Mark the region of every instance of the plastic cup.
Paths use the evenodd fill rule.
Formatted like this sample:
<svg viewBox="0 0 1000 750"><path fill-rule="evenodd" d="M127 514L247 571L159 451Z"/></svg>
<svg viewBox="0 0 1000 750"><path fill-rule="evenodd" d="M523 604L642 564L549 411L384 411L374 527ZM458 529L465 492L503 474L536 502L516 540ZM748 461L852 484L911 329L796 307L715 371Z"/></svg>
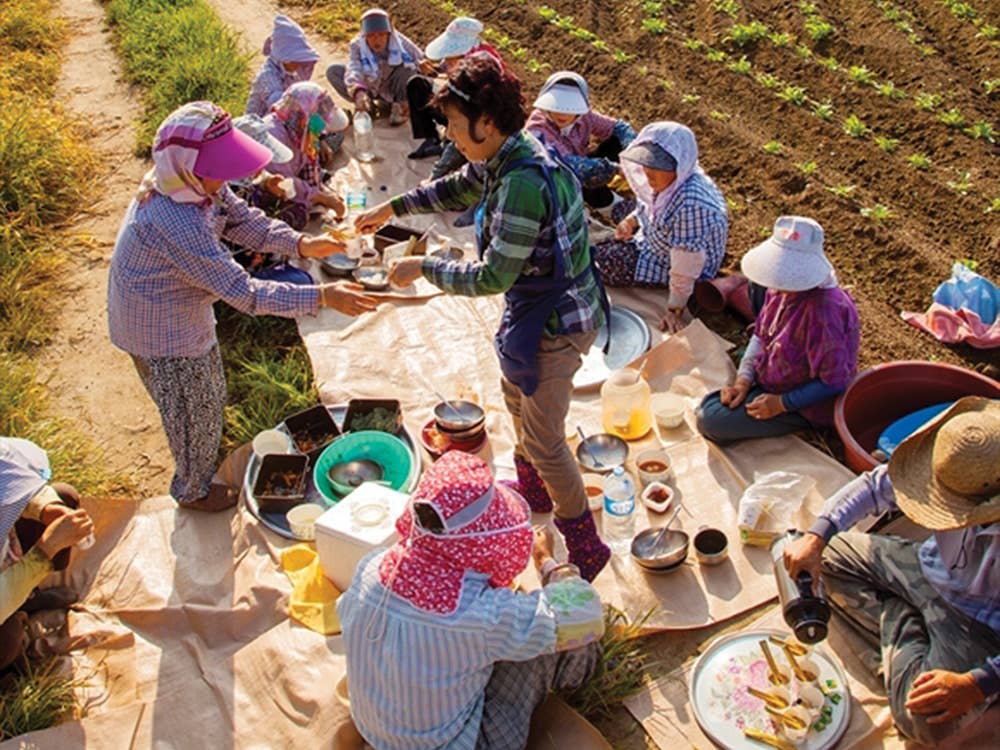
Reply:
<svg viewBox="0 0 1000 750"><path fill-rule="evenodd" d="M638 454L635 461L639 476L644 487L654 482L666 483L671 474L671 461L666 452L659 448L653 448L642 451Z"/></svg>
<svg viewBox="0 0 1000 750"><path fill-rule="evenodd" d="M285 515L292 533L296 538L309 541L315 539L315 522L324 512L323 508L316 504L306 503L291 508Z"/></svg>
<svg viewBox="0 0 1000 750"><path fill-rule="evenodd" d="M593 473L584 473L582 477L585 492L587 496L588 504L591 511L600 511L603 507L603 484L605 477L599 474Z"/></svg>
<svg viewBox="0 0 1000 750"><path fill-rule="evenodd" d="M288 454L294 452L291 441L288 435L281 431L273 429L262 431L255 436L252 442L252 447L255 454L259 457L269 454Z"/></svg>

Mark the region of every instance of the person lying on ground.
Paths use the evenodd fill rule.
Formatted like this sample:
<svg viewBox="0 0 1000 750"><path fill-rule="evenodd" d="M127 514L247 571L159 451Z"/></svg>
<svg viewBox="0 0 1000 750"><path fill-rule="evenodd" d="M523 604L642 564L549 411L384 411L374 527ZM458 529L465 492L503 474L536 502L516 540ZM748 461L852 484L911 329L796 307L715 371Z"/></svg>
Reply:
<svg viewBox="0 0 1000 750"><path fill-rule="evenodd" d="M1000 422L1000 400L966 396L899 444L889 461L856 478L828 500L809 532L786 546L783 559L792 578L805 571L824 581L831 603L881 654L881 670L894 721L904 736L933 747L980 717L1000 696ZM865 516L896 509L933 533L923 544L898 538L847 531Z"/></svg>
<svg viewBox="0 0 1000 750"><path fill-rule="evenodd" d="M374 118L377 114L376 104L381 100L390 106L390 126L402 125L409 115L407 100L407 82L417 71L417 62L424 57L421 49L393 26L390 16L381 9L369 9L362 15L359 34L350 41L348 65L332 64L327 68L326 76L333 88L344 98L354 103L356 111L365 112Z"/></svg>
<svg viewBox="0 0 1000 750"><path fill-rule="evenodd" d="M234 505L238 495L212 480L221 437L226 385L216 335L213 304L220 299L246 314L291 317L312 314L324 306L352 316L373 309L377 301L352 284L299 285L251 278L220 242L221 237L246 247L291 258L320 257L345 251L344 245L324 236L306 237L282 222L270 219L235 196L226 183L256 174L271 161L271 151L234 127L227 112L209 102L192 102L171 113L158 128L153 147L153 168L147 173L125 215L111 260L108 293L108 319L111 343L130 354L144 385L158 408L175 464L171 493L183 508L214 511Z"/></svg>
<svg viewBox="0 0 1000 750"><path fill-rule="evenodd" d="M835 272L823 251L823 228L811 218L785 215L776 220L771 238L748 251L740 263L745 276L767 290L734 383L706 396L696 412L698 430L708 439L721 444L743 439L783 435L813 426L832 425L834 399L845 390L856 373L860 331L858 314L852 297L837 284Z"/></svg>
<svg viewBox="0 0 1000 750"><path fill-rule="evenodd" d="M721 191L699 165L697 144L693 131L676 122L655 122L644 127L632 144L620 155L623 173L636 197L636 201L624 201L612 208L612 218L617 223L614 239L595 244L594 254L606 285L616 287L669 288L666 311L661 321L661 329L675 333L685 325L684 310L697 280L715 278L724 256L728 233L728 209Z"/></svg>
<svg viewBox="0 0 1000 750"><path fill-rule="evenodd" d="M591 109L589 88L583 76L570 71L561 71L550 75L534 103L534 109L528 119L526 129L535 135L573 169L582 186L585 202L596 209L610 210L616 196L607 184L621 172L619 162L620 152L634 141L636 133L630 124L622 119L617 120Z"/></svg>
<svg viewBox="0 0 1000 750"><path fill-rule="evenodd" d="M492 55L501 67L505 67L499 52L481 39L483 24L474 18L458 17L450 22L443 33L430 42L425 49L426 58L419 62L420 75L412 76L407 85L407 95L411 116L411 131L414 139L423 139L418 147L407 156L411 159L422 159L434 156L440 156L432 169L431 179L437 179L461 167L465 159L449 140L442 144L438 128L447 124L444 116L429 104L437 87L444 85L448 74L463 58L473 54L484 53Z"/></svg>
<svg viewBox="0 0 1000 750"><path fill-rule="evenodd" d="M390 281L405 288L421 276L448 293L469 296L505 294L505 310L497 336L504 400L514 424L518 490L535 512L555 511L555 524L564 536L571 561L591 581L609 560L610 550L598 536L578 467L565 439L565 422L572 391L572 380L607 317L609 304L590 256L588 227L577 181L566 165L557 164L536 138L522 130L526 118L520 81L488 55L480 54L464 58L450 74L448 82L431 102L447 116L449 136L470 163L454 174L389 200L355 219L359 231L373 231L394 216L475 208L477 261L450 261L431 257L398 259L390 268Z"/></svg>
<svg viewBox="0 0 1000 750"><path fill-rule="evenodd" d="M245 113L262 117L268 113L272 105L277 102L288 87L297 82L311 80L316 62L321 58L314 48L309 44L301 27L288 17L280 14L275 16L273 31L264 43L262 53L267 58L252 83Z"/></svg>
<svg viewBox="0 0 1000 750"><path fill-rule="evenodd" d="M362 736L373 746L382 749L427 747L518 749L525 747L532 714L553 689L575 689L588 679L598 662L604 625L600 597L571 564L555 562L552 535L544 526L532 533L530 508L516 492L494 481L487 465L481 458L453 450L434 463L421 478L406 510L395 523L400 539L391 549L374 551L361 562L348 589L336 603L345 645L351 716ZM510 588L530 559L541 576L542 588L529 593Z"/></svg>
<svg viewBox="0 0 1000 750"><path fill-rule="evenodd" d="M79 508L79 495L72 486L62 483L50 483L51 473L47 453L30 440L0 436L0 673L13 665L23 666L23 657L26 640L22 618L17 616L18 609L31 610L66 607L75 600L75 595L61 586L40 591L36 589L51 572L64 570L68 566L71 547L87 540L93 533L93 523L87 511Z"/></svg>

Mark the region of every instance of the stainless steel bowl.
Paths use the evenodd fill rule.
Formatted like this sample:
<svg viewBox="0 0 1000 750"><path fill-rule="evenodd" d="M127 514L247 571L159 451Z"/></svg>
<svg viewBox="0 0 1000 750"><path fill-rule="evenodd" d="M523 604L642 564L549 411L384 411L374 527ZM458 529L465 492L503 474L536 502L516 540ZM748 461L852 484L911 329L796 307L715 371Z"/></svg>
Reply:
<svg viewBox="0 0 1000 750"><path fill-rule="evenodd" d="M628 456L628 445L622 438L609 433L599 433L588 436L576 447L576 458L581 467L591 472L606 473L610 471L616 466L624 464Z"/></svg>
<svg viewBox="0 0 1000 750"><path fill-rule="evenodd" d="M440 402L435 406L433 411L436 424L440 430L451 434L460 433L475 429L485 421L485 412L479 405L469 401L457 400L450 400L446 402Z"/></svg>
<svg viewBox="0 0 1000 750"><path fill-rule="evenodd" d="M388 269L383 266L363 266L353 270L353 275L356 281L366 289L372 291L384 291L390 286Z"/></svg>
<svg viewBox="0 0 1000 750"><path fill-rule="evenodd" d="M342 253L336 253L320 259L320 265L325 271L334 276L348 278L358 267L359 263L358 259L352 258Z"/></svg>
<svg viewBox="0 0 1000 750"><path fill-rule="evenodd" d="M367 481L378 481L383 478L384 470L382 466L376 462L368 459L358 459L337 464L329 469L327 477L335 491L343 496Z"/></svg>
<svg viewBox="0 0 1000 750"><path fill-rule="evenodd" d="M675 530L667 530L654 548L650 546L660 532L660 528L651 528L638 533L633 539L630 550L633 559L641 567L651 572L663 573L675 570L685 561L688 554L690 543L689 535L683 531Z"/></svg>

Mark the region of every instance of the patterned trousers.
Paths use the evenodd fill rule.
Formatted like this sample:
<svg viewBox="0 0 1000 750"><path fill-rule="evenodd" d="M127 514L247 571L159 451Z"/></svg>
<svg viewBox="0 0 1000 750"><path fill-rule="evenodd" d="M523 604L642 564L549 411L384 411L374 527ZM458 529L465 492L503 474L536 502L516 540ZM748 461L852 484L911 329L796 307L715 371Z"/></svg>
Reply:
<svg viewBox="0 0 1000 750"><path fill-rule="evenodd" d="M573 690L583 684L595 669L600 657L600 646L596 642L581 648L545 655L524 662L497 662L486 688L485 701L477 750L522 750L526 745L533 713L553 690Z"/></svg>
<svg viewBox="0 0 1000 750"><path fill-rule="evenodd" d="M988 657L1000 652L1000 636L987 626L960 612L944 601L923 575L918 558L919 543L884 536L847 532L833 538L826 550L823 561L824 581L832 604L869 642L880 647L885 685L895 723L903 734L923 744L934 745L976 719L990 706L985 701L957 720L940 724L927 724L926 715L911 714L904 705L915 678L925 672L936 669L963 673L982 665Z"/></svg>
<svg viewBox="0 0 1000 750"><path fill-rule="evenodd" d="M639 250L635 241L610 239L592 245L591 249L592 255L599 269L603 283L607 286L618 287L666 288L670 284L654 284L646 282L636 282L635 271L639 257ZM625 200L612 207L612 219L616 225L636 208L636 200Z"/></svg>
<svg viewBox="0 0 1000 750"><path fill-rule="evenodd" d="M146 389L157 406L175 465L175 470L170 489L173 497L180 503L190 502L206 496L215 471L223 424L223 411L226 401L226 382L218 344L199 357L153 358L133 357L133 362Z"/></svg>

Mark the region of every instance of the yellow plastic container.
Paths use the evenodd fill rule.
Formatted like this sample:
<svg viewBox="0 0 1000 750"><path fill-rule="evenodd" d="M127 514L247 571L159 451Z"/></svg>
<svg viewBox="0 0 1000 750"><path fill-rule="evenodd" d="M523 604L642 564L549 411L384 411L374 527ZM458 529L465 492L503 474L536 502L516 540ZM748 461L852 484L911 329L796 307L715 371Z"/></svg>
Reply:
<svg viewBox="0 0 1000 750"><path fill-rule="evenodd" d="M648 433L652 426L651 407L651 391L649 386L637 370L627 368L611 372L601 389L602 423L606 432L616 435L626 440L634 440L642 437Z"/></svg>

